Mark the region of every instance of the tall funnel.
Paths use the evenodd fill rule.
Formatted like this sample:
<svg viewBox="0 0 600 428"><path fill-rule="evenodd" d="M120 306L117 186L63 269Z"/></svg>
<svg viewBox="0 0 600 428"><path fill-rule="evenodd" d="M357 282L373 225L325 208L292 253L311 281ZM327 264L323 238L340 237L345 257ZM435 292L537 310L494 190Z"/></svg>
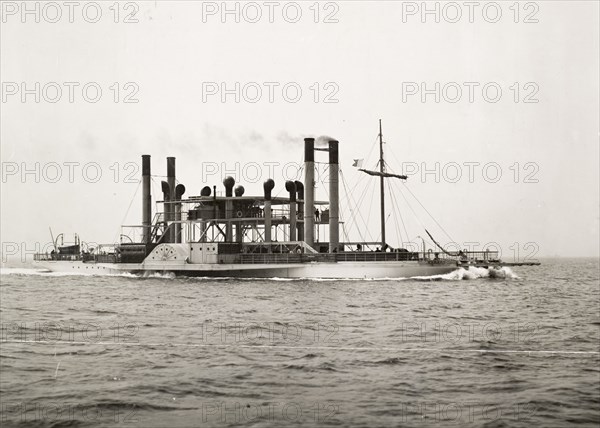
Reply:
<svg viewBox="0 0 600 428"><path fill-rule="evenodd" d="M172 203L175 199L176 175L175 161L175 157L167 157L167 182L169 186L169 203L165 205L165 220L171 221L175 220L175 208L173 203ZM175 227L171 224L168 228L167 238L166 242L173 243L175 242Z"/></svg>
<svg viewBox="0 0 600 428"><path fill-rule="evenodd" d="M297 236L296 223L297 217L296 194L297 191L295 183L292 181L287 181L285 185L286 190L289 192L289 200L290 198L289 207L289 214L290 218L289 229L289 241L293 242L297 240Z"/></svg>
<svg viewBox="0 0 600 428"><path fill-rule="evenodd" d="M272 239L271 236L272 219L271 218L271 200L272 198L271 193L275 185L274 180L269 179L265 181L263 186L264 190L264 197L265 201L264 206L264 243L270 244ZM271 247L269 244L268 250L269 254L271 251Z"/></svg>
<svg viewBox="0 0 600 428"><path fill-rule="evenodd" d="M223 180L223 184L225 188L225 194L226 198L225 205L225 218L227 219L226 228L226 242L233 242L233 226L230 220L233 216L233 200L231 200L233 193L233 189L235 184L235 180L232 176L228 176Z"/></svg>
<svg viewBox="0 0 600 428"><path fill-rule="evenodd" d="M235 225L235 238L236 242L241 243L243 242L243 234L244 230L243 225L241 221L237 221ZM236 197L242 197L245 192L245 188L241 185L239 185L234 188L234 193ZM238 203L237 207L240 208L240 206ZM235 209L235 203L234 205L234 211ZM237 214L239 214L239 210Z"/></svg>
<svg viewBox="0 0 600 428"><path fill-rule="evenodd" d="M304 188L305 192L304 215L304 240L309 246L314 247L314 218L315 220L314 213L315 209L314 202L314 176L315 172L314 159L314 138L304 138L305 145L304 164L305 173Z"/></svg>
<svg viewBox="0 0 600 428"><path fill-rule="evenodd" d="M329 225L329 252L337 252L339 248L339 162L339 142L335 140L329 140L329 190L330 202Z"/></svg>
<svg viewBox="0 0 600 428"><path fill-rule="evenodd" d="M169 224L170 218L170 214L169 210L171 198L171 192L170 187L167 181L161 181L161 187L163 194L164 217L163 219L166 225L167 225L162 237L162 243L170 243L170 230L171 228Z"/></svg>
<svg viewBox="0 0 600 428"><path fill-rule="evenodd" d="M182 224L180 223L181 219L181 207L182 209L181 199L186 190L184 184L178 184L175 188L175 194L174 215L174 219L176 222L174 230L175 238L174 243L182 243Z"/></svg>
<svg viewBox="0 0 600 428"><path fill-rule="evenodd" d="M300 181L295 181L296 188L297 194L297 207L298 213L297 218L303 220L304 216L304 184ZM297 232L298 230L297 236L299 241L304 240L304 225L302 221L297 223Z"/></svg>
<svg viewBox="0 0 600 428"><path fill-rule="evenodd" d="M151 217L152 213L151 190L151 159L150 155L142 155L142 224L143 228L142 239L142 243L149 244L151 237Z"/></svg>

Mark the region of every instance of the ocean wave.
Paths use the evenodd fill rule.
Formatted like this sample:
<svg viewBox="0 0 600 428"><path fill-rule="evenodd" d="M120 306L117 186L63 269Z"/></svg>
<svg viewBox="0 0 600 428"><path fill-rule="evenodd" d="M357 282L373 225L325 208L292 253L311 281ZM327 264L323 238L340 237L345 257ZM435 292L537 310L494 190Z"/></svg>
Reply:
<svg viewBox="0 0 600 428"><path fill-rule="evenodd" d="M117 273L119 274L88 272L55 272L47 269L37 268L0 268L0 275L29 276L67 277L117 277L136 278L140 276L127 272Z"/></svg>
<svg viewBox="0 0 600 428"><path fill-rule="evenodd" d="M6 268L2 267L4 268L0 268L0 275L39 275L48 274L52 272L46 269L26 268Z"/></svg>
<svg viewBox="0 0 600 428"><path fill-rule="evenodd" d="M483 278L502 279L520 279L509 267L493 268L495 267L489 268L470 266L467 270L461 267L454 271L446 274L427 276L421 276L413 277L410 279L427 281L436 280L446 280L451 281L470 280Z"/></svg>

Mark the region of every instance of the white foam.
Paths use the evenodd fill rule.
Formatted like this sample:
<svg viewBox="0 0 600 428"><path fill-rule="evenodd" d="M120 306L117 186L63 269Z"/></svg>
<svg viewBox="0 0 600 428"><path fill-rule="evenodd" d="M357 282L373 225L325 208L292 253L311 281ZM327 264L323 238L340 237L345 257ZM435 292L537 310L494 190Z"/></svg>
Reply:
<svg viewBox="0 0 600 428"><path fill-rule="evenodd" d="M0 275L40 275L50 273L50 271L44 269L26 268L6 268L2 267L4 268L0 268Z"/></svg>
<svg viewBox="0 0 600 428"><path fill-rule="evenodd" d="M0 268L0 275L9 275L32 276L66 277L77 276L85 276L89 277L98 276L127 277L134 278L139 277L134 274L126 272L115 274L85 272L76 271L78 272L55 272L47 269L35 268Z"/></svg>
<svg viewBox="0 0 600 428"><path fill-rule="evenodd" d="M175 279L176 277L175 273L171 272L144 272L143 274L139 275L133 275L133 277L151 278L162 279Z"/></svg>
<svg viewBox="0 0 600 428"><path fill-rule="evenodd" d="M467 270L461 267L447 274L427 276L421 276L413 277L410 279L425 280L446 280L450 281L471 280L483 278L518 279L519 277L508 267L494 268L496 267L487 268L481 267L469 266Z"/></svg>
<svg viewBox="0 0 600 428"><path fill-rule="evenodd" d="M440 275L390 278L286 278L279 277L265 278L245 278L223 277L196 277L193 279L206 280L229 280L233 279L258 280L266 280L278 282L297 281L305 280L319 282L352 281L404 281L409 279L426 281L439 280L454 281L480 279L480 278L507 279L520 279L510 268L505 266L498 268L493 267L487 268L470 266L467 270L461 267L449 273ZM45 269L27 268L0 268L0 275L27 275L61 277L65 276L106 276L132 278L175 279L176 275L171 272L157 272L137 274L126 272L111 274L92 273L80 272L54 272Z"/></svg>

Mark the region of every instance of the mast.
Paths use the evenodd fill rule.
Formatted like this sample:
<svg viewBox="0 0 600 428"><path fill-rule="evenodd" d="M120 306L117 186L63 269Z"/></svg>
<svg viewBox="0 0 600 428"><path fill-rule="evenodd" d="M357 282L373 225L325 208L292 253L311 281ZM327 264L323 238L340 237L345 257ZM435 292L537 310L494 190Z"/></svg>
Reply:
<svg viewBox="0 0 600 428"><path fill-rule="evenodd" d="M384 180L385 166L384 161L383 148L382 125L381 119L379 119L379 132L380 154L379 164L381 173L380 180L380 195L381 235L381 250L385 251L386 247L385 228L385 201Z"/></svg>

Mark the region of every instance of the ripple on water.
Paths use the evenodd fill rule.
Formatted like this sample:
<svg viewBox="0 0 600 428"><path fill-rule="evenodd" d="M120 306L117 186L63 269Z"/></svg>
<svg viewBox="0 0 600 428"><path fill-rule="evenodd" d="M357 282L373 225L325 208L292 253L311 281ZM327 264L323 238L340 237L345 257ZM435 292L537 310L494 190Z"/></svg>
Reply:
<svg viewBox="0 0 600 428"><path fill-rule="evenodd" d="M249 280L119 276L110 277L50 275L37 271L2 271L2 336L0 392L5 403L71 402L109 414L134 412L141 426L185 426L202 420L202 409L227 402L228 408L253 409L294 403L302 407L304 425L314 425L315 410L334 415L318 425L397 426L400 419L408 426L439 426L442 421L426 404L437 403L438 407L474 403L474 426L597 426L600 422L599 356L598 261L574 260L551 261L542 266L517 268L503 275L476 270L459 270L444 278L391 279L380 281ZM67 329L55 343L40 341L40 325L50 322L59 323ZM39 422L39 426L87 426L90 422L77 416L74 421ZM102 329L101 344L81 336L90 323ZM500 409L503 416L485 420L482 408L487 405ZM133 338L115 333L115 326L137 325ZM284 426L281 414L272 420L258 420L257 426ZM455 427L470 422L460 419ZM106 420L98 425L111 426Z"/></svg>

